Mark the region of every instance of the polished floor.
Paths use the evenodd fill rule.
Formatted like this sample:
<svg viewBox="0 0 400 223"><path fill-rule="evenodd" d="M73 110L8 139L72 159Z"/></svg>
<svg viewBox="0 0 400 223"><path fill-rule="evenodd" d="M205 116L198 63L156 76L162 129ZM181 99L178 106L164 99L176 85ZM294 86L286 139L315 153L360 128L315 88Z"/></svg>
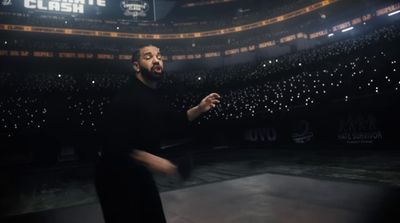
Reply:
<svg viewBox="0 0 400 223"><path fill-rule="evenodd" d="M156 176L168 222L178 223L189 222L293 222L384 222L384 218L399 210L400 168L400 153L395 150L383 151L333 151L327 150L311 151L242 149L230 150L223 149L191 153L189 158L193 160L194 168L191 176L185 183L178 179ZM60 168L26 171L17 177L11 172L2 175L2 194L0 201L3 217L10 221L35 222L103 222L92 181L92 166L70 166L58 167Z"/></svg>
<svg viewBox="0 0 400 223"><path fill-rule="evenodd" d="M262 174L253 176L202 185L161 193L164 209L169 223L266 223L278 223L282 222L299 223L355 223L384 222L389 219L394 220L399 210L399 191L395 188L322 180L302 177L270 174ZM67 223L103 223L101 210L98 204L92 204L66 208L58 209L7 218L12 222L35 222L48 223L52 222Z"/></svg>

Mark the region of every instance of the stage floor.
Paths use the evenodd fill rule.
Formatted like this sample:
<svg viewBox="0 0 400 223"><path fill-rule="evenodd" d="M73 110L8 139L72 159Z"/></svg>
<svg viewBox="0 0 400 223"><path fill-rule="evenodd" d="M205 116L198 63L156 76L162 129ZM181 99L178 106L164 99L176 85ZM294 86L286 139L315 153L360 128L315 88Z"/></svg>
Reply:
<svg viewBox="0 0 400 223"><path fill-rule="evenodd" d="M261 174L252 176L200 185L161 193L164 209L169 223L282 223L315 223L319 222L328 223L359 223L388 222L388 217L395 217L400 209L399 203L400 199L398 188L356 183L330 181L303 177L273 174ZM30 214L21 215L8 218L11 222L70 223L104 223L99 203L56 209Z"/></svg>
<svg viewBox="0 0 400 223"><path fill-rule="evenodd" d="M270 188L282 179L304 179L294 182L293 188L279 193L289 195L292 190L296 194L296 184L302 185L302 182L322 182L343 185L356 185L375 188L400 188L400 150L350 150L328 149L324 150L264 149L238 149L227 148L196 151L191 152L189 157L193 160L194 168L191 176L186 182L181 182L173 178L155 176L159 189L163 196L180 191L183 195L186 190L195 190L202 187L206 189L211 185L223 185L230 183L236 187L230 186L226 188L238 188L238 192L231 192L233 197L237 197L241 194L251 190L241 183L241 179L252 179L263 175L271 177L275 176L274 180L268 179L261 180L252 184L255 189L266 185ZM66 162L50 167L21 167L14 169L0 169L0 216L15 216L33 213L55 213L59 214L58 209L66 213L70 210L85 210L79 208L96 208L98 202L93 183L93 164ZM165 209L170 220L175 221L186 219L185 215L177 215L176 211L166 206ZM264 200L257 201L255 195L245 195L253 197L236 203L235 207L242 207L241 204L248 200L262 204ZM302 186L305 191L316 190L315 186L309 187ZM165 200L166 205L180 197ZM238 213L241 209L235 209L231 215ZM302 200L293 199L293 205ZM335 194L341 191L333 190L329 192ZM273 207L280 205L279 201L273 201L277 204ZM225 189L215 189L215 191L225 191ZM257 208L250 207L245 210L252 210ZM214 210L215 207L203 210ZM227 203L222 198L221 203ZM213 202L204 201L211 205ZM306 194L312 198L313 194ZM173 206L179 207L179 203ZM94 214L88 217L93 218ZM201 198L206 200L206 196Z"/></svg>

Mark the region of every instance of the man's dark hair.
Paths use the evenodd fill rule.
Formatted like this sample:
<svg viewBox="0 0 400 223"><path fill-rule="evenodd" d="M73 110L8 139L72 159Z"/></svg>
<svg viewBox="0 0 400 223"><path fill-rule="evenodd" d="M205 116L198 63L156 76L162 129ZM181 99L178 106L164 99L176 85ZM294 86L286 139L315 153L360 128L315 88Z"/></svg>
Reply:
<svg viewBox="0 0 400 223"><path fill-rule="evenodd" d="M140 58L140 49L142 48L138 48L134 50L132 54L131 62L134 63L134 62L138 62Z"/></svg>
<svg viewBox="0 0 400 223"><path fill-rule="evenodd" d="M140 59L140 50L145 47L152 46L157 47L151 44L145 44L143 45L142 45L138 47L133 51L131 60L132 64L134 62L138 62Z"/></svg>

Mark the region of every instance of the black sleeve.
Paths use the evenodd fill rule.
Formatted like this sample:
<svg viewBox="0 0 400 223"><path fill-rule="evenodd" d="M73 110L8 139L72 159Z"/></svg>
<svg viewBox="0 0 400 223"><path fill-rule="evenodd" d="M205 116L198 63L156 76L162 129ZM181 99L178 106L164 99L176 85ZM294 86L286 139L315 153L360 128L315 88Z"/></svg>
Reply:
<svg viewBox="0 0 400 223"><path fill-rule="evenodd" d="M165 135L171 137L177 137L185 135L188 131L190 129L191 123L188 119L186 111L178 111L174 108L168 107L168 109L166 113L166 122L168 127L165 132Z"/></svg>

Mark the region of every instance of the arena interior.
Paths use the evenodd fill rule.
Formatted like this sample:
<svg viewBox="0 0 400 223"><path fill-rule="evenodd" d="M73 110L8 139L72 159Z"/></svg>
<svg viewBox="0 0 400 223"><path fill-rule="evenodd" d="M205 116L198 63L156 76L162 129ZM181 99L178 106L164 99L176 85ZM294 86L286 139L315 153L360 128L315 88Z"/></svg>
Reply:
<svg viewBox="0 0 400 223"><path fill-rule="evenodd" d="M399 222L400 200L400 105L400 1L343 0L123 0L1 0L0 7L0 211L1 222L70 222L100 223L104 221L93 181L95 165L102 153L101 123L113 97L134 74L131 59L132 52L140 46L149 44L159 47L164 61L165 74L159 90L177 111L183 112L194 106L211 91L221 95L221 103L190 124L188 129L166 132L161 143L161 156L179 165L183 163L190 168L190 176L187 180L155 174L167 221L171 223L304 223L374 223Z"/></svg>

